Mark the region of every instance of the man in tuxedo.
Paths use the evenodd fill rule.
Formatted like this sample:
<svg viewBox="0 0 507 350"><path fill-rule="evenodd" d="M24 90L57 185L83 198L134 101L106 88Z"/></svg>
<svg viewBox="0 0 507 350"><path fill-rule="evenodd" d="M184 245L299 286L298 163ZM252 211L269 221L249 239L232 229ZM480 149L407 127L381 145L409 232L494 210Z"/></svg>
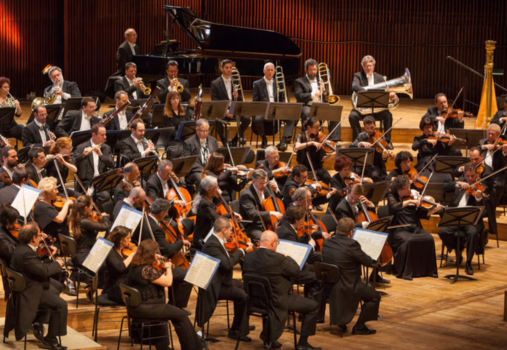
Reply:
<svg viewBox="0 0 507 350"><path fill-rule="evenodd" d="M499 102L503 102L503 108L499 110L498 111L495 115L491 123L498 124L503 131L502 135L504 136L507 135L507 133L506 129L504 129L505 124L507 121L507 95L502 95L501 98L505 100L504 101L500 100Z"/></svg>
<svg viewBox="0 0 507 350"><path fill-rule="evenodd" d="M78 175L82 182L85 188L89 187L93 179L108 170L114 168L114 162L110 146L106 144L106 128L100 124L96 124L91 128L92 134L91 139L77 146L73 155L73 162L78 170ZM107 192L97 193L97 202L102 202L110 197ZM79 184L76 183L76 190L79 190Z"/></svg>
<svg viewBox="0 0 507 350"><path fill-rule="evenodd" d="M191 95L189 85L187 80L178 77L178 62L174 60L170 60L166 65L166 69L167 77L164 78L157 81L157 85L161 88L158 93L158 97L160 102L165 104L168 93L172 91L176 91L176 82L178 81L184 87L184 91L180 92L181 99L181 103L188 103L192 96Z"/></svg>
<svg viewBox="0 0 507 350"><path fill-rule="evenodd" d="M147 181L146 186L146 191L148 196L153 200L160 198L166 198L169 191L174 187L171 181L171 178L176 185L184 187L185 185L184 181L180 180L177 176L173 171L173 165L171 161L167 160L162 160L158 165L158 169L156 173L151 175Z"/></svg>
<svg viewBox="0 0 507 350"><path fill-rule="evenodd" d="M12 181L14 169L18 166L18 160L17 151L13 147L7 146L1 149L0 154L2 161L2 168L0 168L0 189L9 186Z"/></svg>
<svg viewBox="0 0 507 350"><path fill-rule="evenodd" d="M115 205L120 201L124 200L128 195L130 190L131 190L135 187L142 187L141 182L137 181L140 177L140 172L139 168L137 164L131 162L126 164L123 168L123 179L116 187L114 192L114 196L113 200Z"/></svg>
<svg viewBox="0 0 507 350"><path fill-rule="evenodd" d="M219 77L211 82L211 97L212 101L222 101L226 100L231 101L242 101L238 94L238 92L233 85L232 78L232 61L228 59L224 59L221 64L222 76ZM240 144L246 144L246 141L244 137L244 133L248 128L252 119L247 116L240 116L240 125L237 134L229 146L236 147L239 139ZM224 146L227 142L227 137L225 134L224 128L221 122L217 121L215 125L217 132L221 139ZM235 117L233 115L227 114L227 119L231 120Z"/></svg>
<svg viewBox="0 0 507 350"><path fill-rule="evenodd" d="M232 300L234 303L234 318L227 337L236 340L251 342L250 338L246 336L248 327L248 319L246 316L245 309L248 297L243 288L243 283L239 280L233 279L233 272L234 266L238 264L253 247L253 243L248 243L246 251L240 248L233 253L229 253L225 248L225 244L230 238L233 232L231 223L228 218L220 217L215 220L213 228L213 232L206 241L202 249L202 253L212 256L220 261L219 267L211 282L206 295L204 321L199 313L198 315L198 323L207 322L211 317L219 300ZM200 294L198 299L202 299L202 294ZM242 326L242 332L240 332L240 326Z"/></svg>
<svg viewBox="0 0 507 350"><path fill-rule="evenodd" d="M446 119L441 115L448 111L448 103L446 95L443 93L438 93L435 97L435 107L429 107L426 114L421 118L423 119L426 117L430 118L434 124L434 130L441 134L445 134L449 128L459 128L463 129L465 125L464 118L464 111L458 112L457 118L455 117L450 117L450 116Z"/></svg>
<svg viewBox="0 0 507 350"><path fill-rule="evenodd" d="M279 243L278 237L276 233L271 231L264 231L260 239L260 249L250 253L245 257L244 266L244 273L267 278L271 286L273 297L271 304L272 307L270 311L271 328L269 332L264 328L260 337L266 344L273 342L275 347L282 347L276 340L282 335L287 317L288 311L299 312L302 319L301 334L297 348L299 350L320 350L321 348L311 346L308 342L308 337L315 334L319 304L313 300L293 294L289 294L287 290L292 289L292 280L296 278L300 273L300 267L292 258L276 251Z"/></svg>
<svg viewBox="0 0 507 350"><path fill-rule="evenodd" d="M122 200L117 202L115 205L111 219L113 223L119 214L123 206L127 206L131 208L136 209L141 208L144 203L146 199L146 194L145 190L141 187L134 187L130 192L128 196Z"/></svg>
<svg viewBox="0 0 507 350"><path fill-rule="evenodd" d="M11 261L11 268L22 274L26 282L26 287L20 294L20 298L17 311L11 302L8 303L5 330L7 335L14 328L16 340L21 340L34 322L44 319L49 319L48 334L44 337L43 333L34 331L37 338L42 341L44 347L54 350L63 350L68 349L59 343L57 337L67 335L67 323L68 307L67 302L60 297L58 289L50 281L50 277L58 275L61 271L62 261L47 260L43 262L38 256L35 251L43 237L43 233L39 230L37 223L28 223L19 231L19 238L20 244L15 248ZM51 247L54 255L57 248ZM38 313L38 309L43 311Z"/></svg>
<svg viewBox="0 0 507 350"><path fill-rule="evenodd" d="M265 64L264 69L264 76L262 79L258 80L253 83L253 101L280 102L285 102L285 97L283 93L278 91L278 85L274 79L275 73L275 67L273 63L270 62ZM252 131L261 136L262 140L261 148L267 148L267 138L265 134L265 128L277 130L278 126L273 125L273 121L265 119L265 116L255 116L252 125ZM291 139L294 126L294 121L289 121L286 125L283 137L279 146L286 143L284 139ZM291 126L287 125L291 123Z"/></svg>
<svg viewBox="0 0 507 350"><path fill-rule="evenodd" d="M56 137L50 130L49 126L46 124L47 112L46 108L43 106L36 106L33 111L34 115L34 120L24 127L22 135L23 147L42 146L52 146L55 142Z"/></svg>
<svg viewBox="0 0 507 350"><path fill-rule="evenodd" d="M490 124L487 130L487 137L479 141L479 147L481 148L484 159L484 163L493 169L494 172L499 170L507 165L507 144L499 145L502 149L497 151L494 145L496 140L499 138L501 131L499 124ZM488 183L493 185L491 192L494 204L495 207L499 205L506 186L505 180L507 176L507 171L500 171L489 179Z"/></svg>
<svg viewBox="0 0 507 350"><path fill-rule="evenodd" d="M81 93L78 87L77 83L64 80L61 68L54 66L49 69L48 75L53 83L54 84L45 88L44 93L47 93L53 89L57 93L57 98L53 104L62 104L67 100L72 97L81 97Z"/></svg>
<svg viewBox="0 0 507 350"><path fill-rule="evenodd" d="M134 55L140 55L140 49L136 42L138 36L136 32L133 28L130 28L125 31L125 40L119 47L116 54L117 66L117 70L114 76L121 76L125 69L125 65L129 62L131 62Z"/></svg>
<svg viewBox="0 0 507 350"><path fill-rule="evenodd" d="M25 167L28 174L29 179L33 180L37 185L41 179L47 176L46 170L44 167L48 161L45 154L44 149L40 147L32 147L28 153L28 157L31 162Z"/></svg>
<svg viewBox="0 0 507 350"><path fill-rule="evenodd" d="M128 62L125 66L125 76L116 80L114 85L115 87L115 92L122 91L127 92L129 99L134 99L134 100L146 98L150 96L144 94L140 87L143 83L142 78L136 78L137 70L136 64L132 62Z"/></svg>
<svg viewBox="0 0 507 350"><path fill-rule="evenodd" d="M84 97L81 101L82 110L73 111L69 111L64 117L61 122L57 124L56 130L56 134L60 137L70 137L71 133L77 131L81 131L90 130L93 125L101 121L99 118L93 115L96 109L96 103L94 99L90 97Z"/></svg>
<svg viewBox="0 0 507 350"><path fill-rule="evenodd" d="M358 92L365 91L364 87L365 87L385 82L384 76L375 72L375 67L376 61L372 56L368 55L362 58L361 64L364 71L355 73L352 84L352 88L353 92ZM358 112L354 108L349 116L349 120L353 133L353 137L355 140L361 132L360 122L365 116ZM393 120L391 112L387 110L372 114L375 120L383 120L384 131L391 128ZM385 138L389 143L390 149L392 149L391 138L391 130L386 134ZM390 93L390 98L392 101L395 97L395 93Z"/></svg>
<svg viewBox="0 0 507 350"><path fill-rule="evenodd" d="M0 189L0 205L7 204L11 204L14 200L18 193L22 185L28 184L28 175L27 171L23 168L16 168L12 173L12 184L4 187Z"/></svg>
<svg viewBox="0 0 507 350"><path fill-rule="evenodd" d="M106 125L107 130L127 130L128 124L132 119L134 114L126 108L121 111L110 121ZM119 108L129 101L129 96L125 91L121 90L116 92L114 97L116 102L116 108L105 113L104 114L104 119L108 118L109 116L113 114L115 110Z"/></svg>
<svg viewBox="0 0 507 350"><path fill-rule="evenodd" d="M347 194L344 200L340 201L338 205L335 210L335 215L337 219L348 217L349 218L354 219L359 212L363 212L362 207L360 203L364 204L368 211L375 213L375 207L373 203L366 198L363 194L363 188L361 184L350 185L347 189ZM364 228L368 227L369 222L365 221L365 222L355 224L355 227Z"/></svg>
<svg viewBox="0 0 507 350"><path fill-rule="evenodd" d="M153 143L144 138L145 132L145 126L144 122L140 119L136 119L132 124L131 129L132 132L131 137L128 137L121 141L120 145L121 149L121 155L129 161L133 161L135 159L159 154L158 153Z"/></svg>
<svg viewBox="0 0 507 350"><path fill-rule="evenodd" d="M309 116L309 115L313 102L321 102L328 94L322 81L318 77L318 64L315 60L310 58L305 63L305 70L306 74L305 77L296 79L294 83L294 92L297 102L303 103L301 118L302 125L304 125ZM329 136L328 140L333 141L341 141L341 125ZM338 123L336 122L329 122L329 131L332 131ZM297 124L295 122L292 128ZM292 129L291 134L292 136Z"/></svg>
<svg viewBox="0 0 507 350"><path fill-rule="evenodd" d="M290 170L288 166L280 166L280 159L279 152L277 148L273 146L268 146L265 151L265 160L257 161L256 168L260 168L266 171L268 175L268 179L271 180L275 179L277 183L279 188L283 188L288 178Z"/></svg>
<svg viewBox="0 0 507 350"><path fill-rule="evenodd" d="M270 192L267 188L268 185L272 186L274 193L278 192L278 187L275 181L268 181L267 173L263 169L258 169L253 172L252 179L252 184L248 187L244 189L239 198L240 210L239 212L243 219L248 220L252 220L252 222L245 227L246 232L249 237L255 240L259 240L263 230L261 219L266 223L271 221L271 216L275 216L279 221L283 216L280 212L259 211L259 208L262 208L262 202L271 196Z"/></svg>
<svg viewBox="0 0 507 350"><path fill-rule="evenodd" d="M194 163L185 178L185 182L189 185L195 184L197 189L199 187L203 169L210 155L219 148L216 138L209 134L210 126L206 119L199 119L196 124L196 134L184 141L183 157L187 157L195 155L199 156Z"/></svg>
<svg viewBox="0 0 507 350"><path fill-rule="evenodd" d="M353 329L352 334L359 335L366 335L375 334L376 330L370 329L364 324L367 322L377 320L381 296L373 287L363 282L361 278L361 266L373 267L372 259L362 251L359 243L355 240L351 238L354 231L354 221L350 218L343 218L338 221L336 234L324 243L323 255L323 259L325 263L336 265L339 268L341 277L333 287L329 296L331 324L337 325L345 332L347 328L347 324L352 320L355 315L360 301L363 301L360 315Z"/></svg>
<svg viewBox="0 0 507 350"><path fill-rule="evenodd" d="M308 179L308 171L306 167L302 164L298 164L292 168L292 176L288 178L282 190L283 201L286 208L293 202L291 192L293 192L299 188L305 186ZM321 184L312 184L307 187L311 194L311 203L316 206L323 204L329 201L332 195L337 192L335 188L325 196L319 195Z"/></svg>

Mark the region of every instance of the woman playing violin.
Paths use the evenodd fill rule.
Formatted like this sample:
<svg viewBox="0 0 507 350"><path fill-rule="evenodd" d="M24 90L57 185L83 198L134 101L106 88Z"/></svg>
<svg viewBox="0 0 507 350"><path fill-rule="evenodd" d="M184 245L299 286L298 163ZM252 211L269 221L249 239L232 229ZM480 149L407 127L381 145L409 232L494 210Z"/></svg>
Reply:
<svg viewBox="0 0 507 350"><path fill-rule="evenodd" d="M217 152L213 152L210 156L203 170L203 175L216 177L218 181L218 185L222 192L222 196L227 203L237 198L236 197L236 193L242 190L252 175L253 171L254 170L248 171L243 181L238 184L238 169L233 167L225 168L224 159L223 155Z"/></svg>
<svg viewBox="0 0 507 350"><path fill-rule="evenodd" d="M166 127L174 127L174 130L170 138L173 140L175 136L181 122L190 121L192 114L190 107L185 112L185 108L182 106L180 93L176 91L172 91L168 93L166 98L164 110L165 122Z"/></svg>
<svg viewBox="0 0 507 350"><path fill-rule="evenodd" d="M277 183L280 190L285 184L291 171L290 164L281 163L278 149L273 146L268 146L265 151L265 159L257 162L256 168L261 168L268 173L268 178L271 182L274 178Z"/></svg>
<svg viewBox="0 0 507 350"><path fill-rule="evenodd" d="M104 282L104 286L102 294L107 294L109 299L119 303L123 303L120 287L119 286L123 277L127 274L129 266L136 252L132 251L125 259L123 251L131 246L131 240L132 234L130 230L123 226L116 226L109 235L108 240L114 244L113 248L109 253L105 262L106 266L107 274Z"/></svg>
<svg viewBox="0 0 507 350"><path fill-rule="evenodd" d="M20 215L19 214L18 210L14 208L7 204L0 205L0 258L4 260L9 265L14 249L19 242L17 237L12 231L15 227L15 226Z"/></svg>
<svg viewBox="0 0 507 350"><path fill-rule="evenodd" d="M387 196L390 215L394 215L392 225L408 225L408 226L396 228L393 231L390 243L394 253L394 263L395 273L398 278L402 278L410 280L415 277L422 277L427 276L434 277L438 276L436 261L435 242L431 234L422 228L420 219L427 219L443 207L439 204L432 209L428 210L421 205L418 192L410 189L410 180L405 176L399 176L394 179L391 191Z"/></svg>
<svg viewBox="0 0 507 350"><path fill-rule="evenodd" d="M58 166L63 181L67 181L66 180L70 171L77 174L77 167L73 163L71 155L73 149L72 140L67 137L59 137L51 148L47 157L45 157L49 160L45 168L46 168L47 176L51 176L57 179L59 192L63 196L62 182L61 184L56 166ZM78 194L71 190L67 190L70 197L77 197Z"/></svg>
<svg viewBox="0 0 507 350"><path fill-rule="evenodd" d="M413 150L418 152L417 158L418 162L415 168L419 171L425 167L428 162L432 159L435 154L444 155L450 155L451 148L456 139L452 134L451 139L446 143L440 142L434 132L434 125L430 118L423 118L420 123L419 127L423 134L414 138L412 149ZM430 168L431 171L432 164Z"/></svg>
<svg viewBox="0 0 507 350"><path fill-rule="evenodd" d="M401 151L396 154L395 163L396 168L391 171L388 175L386 179L389 180L393 180L398 176L403 175L407 173L412 169L413 157L411 153L407 151Z"/></svg>

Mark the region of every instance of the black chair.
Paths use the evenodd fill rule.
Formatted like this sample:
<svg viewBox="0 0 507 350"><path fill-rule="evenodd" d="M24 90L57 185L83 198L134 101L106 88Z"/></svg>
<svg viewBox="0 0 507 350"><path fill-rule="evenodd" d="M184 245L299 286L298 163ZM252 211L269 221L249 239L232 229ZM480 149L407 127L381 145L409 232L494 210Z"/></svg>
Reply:
<svg viewBox="0 0 507 350"><path fill-rule="evenodd" d="M279 131L278 127L278 123L273 123L273 121L268 120L264 120L264 132L266 137L268 136L272 136L273 138L273 145L275 142L275 137L278 133ZM259 148L258 142L259 138L259 134L256 129L255 131L252 127L251 132L250 145L252 145L253 135L254 133L256 136L256 148ZM269 141L268 144L269 146Z"/></svg>
<svg viewBox="0 0 507 350"><path fill-rule="evenodd" d="M385 217L389 216L389 207L387 206L378 206L377 211L379 219Z"/></svg>
<svg viewBox="0 0 507 350"><path fill-rule="evenodd" d="M162 336L144 338L144 328L148 328L149 330L154 326L166 325L169 329L169 334L171 346L173 344L172 331L168 321L167 320L134 318L129 314L129 308L138 306L141 304L142 300L140 292L136 289L125 285L124 284L120 284L123 300L127 308L127 316L122 317L120 331L118 341L118 350L120 349L121 336L122 334L123 324L126 317L128 321L129 329L132 329L132 325L141 325L140 338L141 350L143 350L144 340L149 340L162 338ZM133 346L133 339L131 336L131 346ZM149 346L151 350L151 340Z"/></svg>
<svg viewBox="0 0 507 350"><path fill-rule="evenodd" d="M100 313L102 308L108 308L112 311L101 311L104 313L121 313L123 314L127 311L123 308L125 307L124 303L120 304L108 298L107 294L98 295L98 275L92 279L92 281L90 293L92 293L95 306L94 318L93 323L92 332L92 336L94 336L94 341L97 342L98 336L98 326L100 318ZM113 320L111 321L101 321L104 322L117 322L117 320ZM122 310L118 310L119 307Z"/></svg>
<svg viewBox="0 0 507 350"><path fill-rule="evenodd" d="M327 263L317 262L313 264L316 278L324 283L324 288L322 300L321 309L325 311L327 301L330 292L334 284L338 282L341 276L341 272L337 265L329 264ZM343 333L342 331L341 337L343 337Z"/></svg>
<svg viewBox="0 0 507 350"><path fill-rule="evenodd" d="M109 202L102 203L102 208L103 212L107 213L111 218L114 208L115 205L113 201L109 201Z"/></svg>
<svg viewBox="0 0 507 350"><path fill-rule="evenodd" d="M77 249L77 242L72 237L60 234L59 233L59 238L61 246L61 254L65 262L65 266L69 266L68 263L70 263ZM77 273L76 300L76 310L79 305L79 299L80 285L81 275L86 275L86 272L78 267L74 266L71 269Z"/></svg>
<svg viewBox="0 0 507 350"><path fill-rule="evenodd" d="M271 339L270 317L269 316L273 298L271 286L267 278L250 274L245 274L243 277L245 289L248 295L247 311L248 315L254 316L262 318L267 329L267 336L269 343L268 350L270 350L273 343L276 339ZM296 325L296 315L294 311L289 311L289 315L291 315L293 319L293 324ZM294 331L294 348L297 350L297 333ZM238 339L235 349L239 348L240 341Z"/></svg>
<svg viewBox="0 0 507 350"><path fill-rule="evenodd" d="M265 150L257 150L256 158L256 162L260 161L265 160Z"/></svg>
<svg viewBox="0 0 507 350"><path fill-rule="evenodd" d="M329 233L337 231L336 230L337 224L335 220L332 215L325 215L319 218L327 229Z"/></svg>

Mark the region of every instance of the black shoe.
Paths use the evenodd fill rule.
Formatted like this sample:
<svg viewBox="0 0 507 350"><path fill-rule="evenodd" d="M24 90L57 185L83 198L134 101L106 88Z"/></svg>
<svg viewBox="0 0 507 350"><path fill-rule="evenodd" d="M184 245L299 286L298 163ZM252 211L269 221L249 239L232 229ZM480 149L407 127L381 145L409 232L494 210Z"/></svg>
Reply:
<svg viewBox="0 0 507 350"><path fill-rule="evenodd" d="M265 149L267 147L268 141L266 137L263 137L262 139L261 148Z"/></svg>
<svg viewBox="0 0 507 350"><path fill-rule="evenodd" d="M283 152L284 151L288 148L287 147L286 143L282 140L282 142L277 145L276 146L278 150Z"/></svg>
<svg viewBox="0 0 507 350"><path fill-rule="evenodd" d="M45 337L42 342L44 347L48 348L52 350L66 350L67 348L68 347L61 346L58 341L56 337L52 337L52 338Z"/></svg>
<svg viewBox="0 0 507 350"><path fill-rule="evenodd" d="M33 329L33 333L36 339L40 340L38 341L43 341L44 339L44 326L42 323L36 322L32 325Z"/></svg>
<svg viewBox="0 0 507 350"><path fill-rule="evenodd" d="M392 281L383 278L379 276L377 276L376 280L375 278L375 283L388 284ZM371 276L369 279L370 282L373 282L374 280Z"/></svg>
<svg viewBox="0 0 507 350"><path fill-rule="evenodd" d="M64 288L64 293L70 296L77 296L76 285L75 287L75 282L69 279L67 279L65 289Z"/></svg>
<svg viewBox="0 0 507 350"><path fill-rule="evenodd" d="M86 292L87 299L92 303L94 303L93 296L93 292L91 288L89 287L87 287Z"/></svg>
<svg viewBox="0 0 507 350"><path fill-rule="evenodd" d="M297 350L322 350L322 348L320 347L314 347L309 344L305 345L299 345L298 343Z"/></svg>
<svg viewBox="0 0 507 350"><path fill-rule="evenodd" d="M234 137L231 141L229 145L231 146L229 147L237 147L238 141L238 137L236 137L238 136Z"/></svg>
<svg viewBox="0 0 507 350"><path fill-rule="evenodd" d="M338 328L344 333L346 333L348 329L347 325L339 325Z"/></svg>
<svg viewBox="0 0 507 350"><path fill-rule="evenodd" d="M275 341L271 343L271 349L277 349L282 347L282 344L277 341ZM265 341L263 342L265 343L263 343L266 348L270 347L269 346L269 343Z"/></svg>
<svg viewBox="0 0 507 350"><path fill-rule="evenodd" d="M375 334L376 332L376 330L370 329L365 326L364 326L360 328L353 327L352 334L355 335L368 335Z"/></svg>
<svg viewBox="0 0 507 350"><path fill-rule="evenodd" d="M255 326L249 326L249 331L253 331L257 328Z"/></svg>
<svg viewBox="0 0 507 350"><path fill-rule="evenodd" d="M388 148L389 150L393 150L394 148L394 147L391 141L389 141L388 144Z"/></svg>
<svg viewBox="0 0 507 350"><path fill-rule="evenodd" d="M238 340L240 341L247 342L251 342L251 338L250 338L246 336L240 337L239 332L236 330L229 330L228 337L229 338L238 341Z"/></svg>
<svg viewBox="0 0 507 350"><path fill-rule="evenodd" d="M474 273L474 271L471 265L471 262L467 261L466 264L466 274L469 275L473 275Z"/></svg>
<svg viewBox="0 0 507 350"><path fill-rule="evenodd" d="M241 145L245 145L247 142L245 137L244 136L240 136L239 139L239 144Z"/></svg>
<svg viewBox="0 0 507 350"><path fill-rule="evenodd" d="M318 205L314 207L314 209L319 211L323 211L323 208L319 205Z"/></svg>

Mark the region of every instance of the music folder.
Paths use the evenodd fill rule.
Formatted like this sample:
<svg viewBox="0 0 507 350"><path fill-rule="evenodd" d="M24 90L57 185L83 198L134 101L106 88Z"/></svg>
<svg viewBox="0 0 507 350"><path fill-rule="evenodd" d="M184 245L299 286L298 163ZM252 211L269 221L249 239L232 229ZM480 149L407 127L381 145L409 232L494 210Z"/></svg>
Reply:
<svg viewBox="0 0 507 350"><path fill-rule="evenodd" d="M99 237L90 251L82 265L83 269L90 277L94 278L106 259L114 244L111 242L101 237Z"/></svg>
<svg viewBox="0 0 507 350"><path fill-rule="evenodd" d="M205 290L207 289L220 263L220 260L198 251L196 253L193 259L189 269L186 274L184 280L185 281L198 287Z"/></svg>
<svg viewBox="0 0 507 350"><path fill-rule="evenodd" d="M300 267L302 269L312 249L312 245L280 239L279 244L276 251L279 253L289 256L296 261L296 262Z"/></svg>
<svg viewBox="0 0 507 350"><path fill-rule="evenodd" d="M363 252L372 258L376 265L388 237L388 233L378 232L360 228L355 228L352 238L357 241L360 245Z"/></svg>

